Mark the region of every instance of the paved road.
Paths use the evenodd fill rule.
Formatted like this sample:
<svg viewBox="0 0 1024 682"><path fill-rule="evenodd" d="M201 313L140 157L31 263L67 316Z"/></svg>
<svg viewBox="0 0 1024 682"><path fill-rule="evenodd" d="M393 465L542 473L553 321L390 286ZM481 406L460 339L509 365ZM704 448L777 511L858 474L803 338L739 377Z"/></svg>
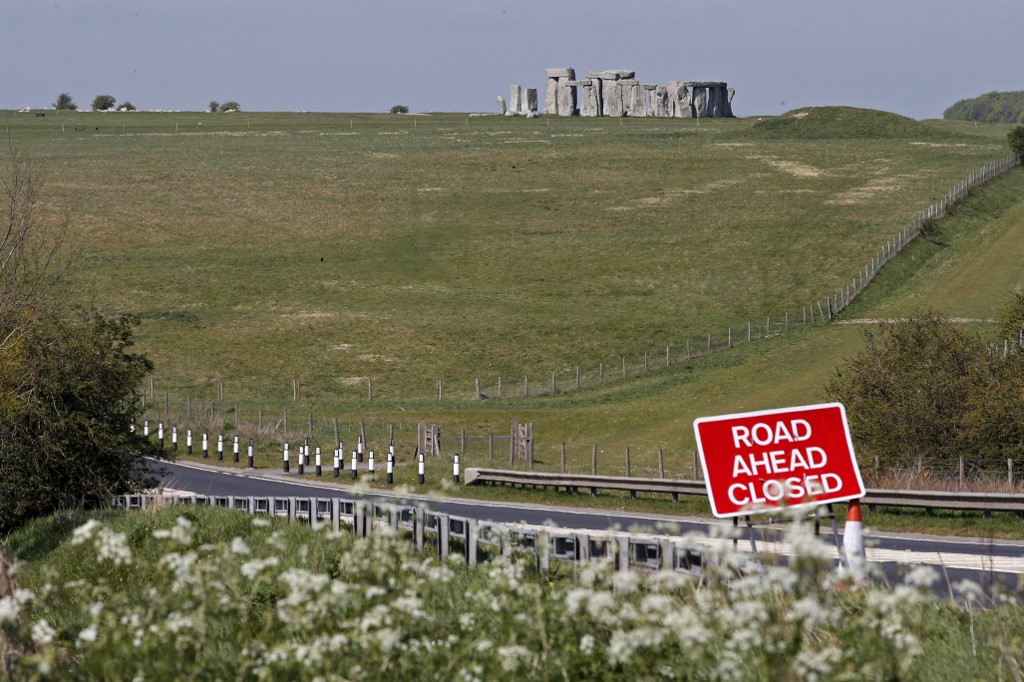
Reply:
<svg viewBox="0 0 1024 682"><path fill-rule="evenodd" d="M269 496L367 497L425 503L430 509L451 515L487 521L537 525L552 524L564 528L599 531L615 529L679 536L692 532L708 534L711 527L723 523L703 518L637 514L595 509L552 507L535 504L462 500L410 494L400 495L384 491L359 492L346 485L334 485L332 477L286 476L275 472L231 470L201 464L153 462L152 467L163 470L162 481L165 487L204 495ZM937 566L944 577L940 592L947 593L949 585L967 577L986 586L996 581L1013 588L1024 587L1024 582L1018 584L1018 575L1024 573L1024 542L970 538L958 538L872 532L868 529L865 534L869 561L880 563L890 580L898 574L900 563L923 563ZM759 549L764 538L758 533Z"/></svg>

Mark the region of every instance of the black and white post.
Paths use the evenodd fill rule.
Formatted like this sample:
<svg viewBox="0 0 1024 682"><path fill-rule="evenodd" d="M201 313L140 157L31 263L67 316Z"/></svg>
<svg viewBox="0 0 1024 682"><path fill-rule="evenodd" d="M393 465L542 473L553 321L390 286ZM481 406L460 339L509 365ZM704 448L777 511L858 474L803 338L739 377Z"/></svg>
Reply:
<svg viewBox="0 0 1024 682"><path fill-rule="evenodd" d="M341 457L339 451L340 450L335 449L333 459L333 473L335 478L339 478L340 474Z"/></svg>
<svg viewBox="0 0 1024 682"><path fill-rule="evenodd" d="M233 439L233 462L238 464L239 460L240 450L240 445L239 436L235 435Z"/></svg>
<svg viewBox="0 0 1024 682"><path fill-rule="evenodd" d="M290 469L289 454L289 445L286 441L284 444L283 457L283 469L284 473L289 473Z"/></svg>
<svg viewBox="0 0 1024 682"><path fill-rule="evenodd" d="M188 455L193 455L193 446L192 433L191 429L188 428L186 438L186 446Z"/></svg>
<svg viewBox="0 0 1024 682"><path fill-rule="evenodd" d="M164 427L162 422L158 422L158 439L161 449L164 449L165 445L164 431Z"/></svg>
<svg viewBox="0 0 1024 682"><path fill-rule="evenodd" d="M458 453L454 453L453 474L453 481L456 485L460 483L460 457Z"/></svg>
<svg viewBox="0 0 1024 682"><path fill-rule="evenodd" d="M394 469L394 460L393 445L392 448L388 455L386 467L386 481L388 485L392 485L394 481L393 479Z"/></svg>
<svg viewBox="0 0 1024 682"><path fill-rule="evenodd" d="M375 478L375 466L374 451L371 449L368 454L368 470L369 478L372 482Z"/></svg>
<svg viewBox="0 0 1024 682"><path fill-rule="evenodd" d="M218 456L218 461L223 461L223 451L224 447L223 442L223 434L218 434L218 444L217 448Z"/></svg>
<svg viewBox="0 0 1024 682"><path fill-rule="evenodd" d="M357 477L358 465L357 455L357 451L352 451L351 462L351 477L354 481Z"/></svg>
<svg viewBox="0 0 1024 682"><path fill-rule="evenodd" d="M424 454L419 452L418 459L418 484L425 484L425 467Z"/></svg>
<svg viewBox="0 0 1024 682"><path fill-rule="evenodd" d="M209 457L209 447L208 434L204 431L202 441L202 447L203 455L202 455L204 459Z"/></svg>
<svg viewBox="0 0 1024 682"><path fill-rule="evenodd" d="M248 449L247 453L248 457L248 468L253 469L254 467L254 443L252 438L250 438L248 444Z"/></svg>
<svg viewBox="0 0 1024 682"><path fill-rule="evenodd" d="M315 455L315 472L317 477L323 476L322 474L321 448L317 445Z"/></svg>
<svg viewBox="0 0 1024 682"><path fill-rule="evenodd" d="M304 445L300 444L298 447L298 469L297 473L300 475L304 475L305 466L304 453Z"/></svg>
<svg viewBox="0 0 1024 682"><path fill-rule="evenodd" d="M176 425L172 425L171 435L172 445L172 450L177 453L178 447L178 436L177 429Z"/></svg>

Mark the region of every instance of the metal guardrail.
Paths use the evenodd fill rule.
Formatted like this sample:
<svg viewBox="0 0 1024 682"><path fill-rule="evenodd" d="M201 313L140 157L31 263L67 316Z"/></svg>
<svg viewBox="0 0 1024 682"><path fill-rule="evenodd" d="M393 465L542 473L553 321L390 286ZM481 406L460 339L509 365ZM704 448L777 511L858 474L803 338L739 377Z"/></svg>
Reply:
<svg viewBox="0 0 1024 682"><path fill-rule="evenodd" d="M346 529L360 537L370 537L382 524L408 533L419 550L436 549L438 556L447 560L457 549L471 567L491 556L509 556L516 551L534 554L537 570L547 572L553 560L578 564L610 556L617 570L626 571L634 569L671 570L700 575L706 560L705 553L690 541L670 537L610 531L592 532L484 521L432 511L424 507L376 501L339 498L178 495L135 494L118 496L113 499L113 506L131 510L142 510L169 506L200 505L243 511L251 515L266 515L286 518L289 523L300 523L316 528L329 526L335 533Z"/></svg>
<svg viewBox="0 0 1024 682"><path fill-rule="evenodd" d="M660 479L518 471L475 468L467 468L464 473L466 485L512 485L561 488L573 493L588 489L594 494L599 490L664 493L671 494L674 500L680 495L707 496L705 482L673 479ZM904 490L868 489L861 502L872 507L885 506L951 510L966 510L981 511L987 516L993 511L1024 512L1024 494Z"/></svg>

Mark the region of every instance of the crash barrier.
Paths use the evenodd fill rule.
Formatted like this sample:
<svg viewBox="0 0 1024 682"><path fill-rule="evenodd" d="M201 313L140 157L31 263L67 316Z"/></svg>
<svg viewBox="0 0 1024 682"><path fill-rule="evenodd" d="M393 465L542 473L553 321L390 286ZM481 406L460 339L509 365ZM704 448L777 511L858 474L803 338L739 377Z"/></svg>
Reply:
<svg viewBox="0 0 1024 682"><path fill-rule="evenodd" d="M468 468L463 471L466 485L502 485L562 489L576 494L580 489L588 490L595 496L598 490L662 493L671 494L674 500L680 495L707 496L707 488L703 481L561 474L476 468ZM983 512L986 517L993 511L1024 513L1024 494L874 489L868 488L861 502L873 510L879 506L894 507L922 508L928 511L939 510L970 510Z"/></svg>
<svg viewBox="0 0 1024 682"><path fill-rule="evenodd" d="M705 552L680 538L619 532L593 532L484 521L433 511L425 507L381 501L314 497L274 497L134 494L114 497L113 506L130 510L140 510L185 505L200 505L237 510L253 515L275 516L315 528L328 527L335 532L349 531L358 537L369 537L383 525L408 534L420 552L432 547L443 560L460 554L471 567L490 557L527 553L534 557L537 569L543 573L551 569L553 561L581 564L595 559L610 558L617 570L672 570L700 576L705 560Z"/></svg>

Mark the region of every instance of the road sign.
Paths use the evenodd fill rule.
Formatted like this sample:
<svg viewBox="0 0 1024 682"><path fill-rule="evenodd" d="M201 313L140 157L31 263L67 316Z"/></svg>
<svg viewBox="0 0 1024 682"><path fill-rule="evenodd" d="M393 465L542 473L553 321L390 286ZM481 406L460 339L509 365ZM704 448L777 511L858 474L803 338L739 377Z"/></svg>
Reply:
<svg viewBox="0 0 1024 682"><path fill-rule="evenodd" d="M781 508L804 507L859 498L866 493L856 460L843 404L824 404L702 418L693 423L713 515L720 518L777 511Z"/></svg>

